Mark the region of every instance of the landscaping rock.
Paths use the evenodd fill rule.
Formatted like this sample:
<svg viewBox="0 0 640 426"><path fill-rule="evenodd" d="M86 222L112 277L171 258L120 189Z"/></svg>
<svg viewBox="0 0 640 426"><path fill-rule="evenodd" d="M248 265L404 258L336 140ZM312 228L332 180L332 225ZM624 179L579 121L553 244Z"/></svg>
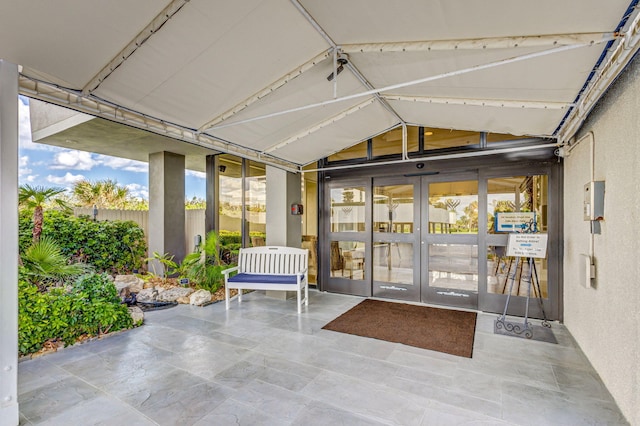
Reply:
<svg viewBox="0 0 640 426"><path fill-rule="evenodd" d="M201 306L211 301L211 294L208 290L200 290L196 291L190 295L190 304L193 305L197 306Z"/></svg>
<svg viewBox="0 0 640 426"><path fill-rule="evenodd" d="M136 298L138 302L147 303L155 302L157 299L158 295L158 291L154 288L148 288L146 289L142 289L139 293L138 291L137 296Z"/></svg>
<svg viewBox="0 0 640 426"><path fill-rule="evenodd" d="M157 299L158 301L169 302L177 301L178 298L182 297L186 297L192 294L194 290L190 288L178 287L174 287L172 288L166 289L163 291L159 292Z"/></svg>
<svg viewBox="0 0 640 426"><path fill-rule="evenodd" d="M138 293L142 290L144 285L144 281L138 277L134 275L117 275L114 280L114 284L116 285L116 288L124 288L124 286L128 286L130 292Z"/></svg>
<svg viewBox="0 0 640 426"><path fill-rule="evenodd" d="M190 304L190 297L186 296L182 296L184 297L179 297L175 300L180 304Z"/></svg>
<svg viewBox="0 0 640 426"><path fill-rule="evenodd" d="M144 282L143 287L143 289L152 288L154 287L154 283L150 282Z"/></svg>
<svg viewBox="0 0 640 426"><path fill-rule="evenodd" d="M114 283L117 290L119 296L121 300L125 300L126 298L130 298L131 294L130 295L131 292L129 286L125 283L119 282L121 283Z"/></svg>
<svg viewBox="0 0 640 426"><path fill-rule="evenodd" d="M134 326L139 326L140 324L141 326L144 321L144 313L141 308L140 308L136 306L132 306L127 308L131 317L133 321Z"/></svg>

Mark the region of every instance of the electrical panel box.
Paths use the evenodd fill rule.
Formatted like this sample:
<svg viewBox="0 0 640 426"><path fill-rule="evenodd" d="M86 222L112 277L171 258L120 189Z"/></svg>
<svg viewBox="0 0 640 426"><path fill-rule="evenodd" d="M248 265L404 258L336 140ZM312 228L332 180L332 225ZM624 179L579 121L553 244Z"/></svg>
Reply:
<svg viewBox="0 0 640 426"><path fill-rule="evenodd" d="M591 181L584 185L584 221L598 221L604 219L604 205L605 183L604 181Z"/></svg>

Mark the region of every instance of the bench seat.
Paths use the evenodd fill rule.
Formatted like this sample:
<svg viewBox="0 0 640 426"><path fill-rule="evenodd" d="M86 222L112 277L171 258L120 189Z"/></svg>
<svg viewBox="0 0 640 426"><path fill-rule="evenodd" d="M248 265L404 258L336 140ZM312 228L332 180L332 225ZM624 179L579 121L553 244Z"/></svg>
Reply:
<svg viewBox="0 0 640 426"><path fill-rule="evenodd" d="M239 273L229 278L228 282L233 283L254 283L277 284L297 284L297 275L265 274ZM299 277L304 278L304 275Z"/></svg>
<svg viewBox="0 0 640 426"><path fill-rule="evenodd" d="M222 272L225 278L225 295L226 309L230 309L230 289L238 289L238 303L242 302L242 289L296 291L298 313L301 313L302 303L308 306L308 250L296 248L276 246L261 246L263 247L241 248L239 253L238 266L226 269ZM301 296L304 288L304 298Z"/></svg>

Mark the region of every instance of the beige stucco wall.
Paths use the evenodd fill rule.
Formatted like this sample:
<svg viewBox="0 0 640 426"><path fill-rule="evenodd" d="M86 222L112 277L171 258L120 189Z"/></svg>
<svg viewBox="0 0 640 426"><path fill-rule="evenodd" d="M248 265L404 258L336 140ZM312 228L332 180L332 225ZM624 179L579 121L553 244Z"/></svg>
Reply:
<svg viewBox="0 0 640 426"><path fill-rule="evenodd" d="M640 222L640 60L636 60L609 91L592 112L577 136L578 143L574 145L565 161L564 197L564 322L600 376L631 424L640 425ZM583 221L583 185L592 179L605 181L605 207L601 235L590 236L589 221ZM585 288L579 281L579 254L589 253L591 245L596 266L595 288Z"/></svg>

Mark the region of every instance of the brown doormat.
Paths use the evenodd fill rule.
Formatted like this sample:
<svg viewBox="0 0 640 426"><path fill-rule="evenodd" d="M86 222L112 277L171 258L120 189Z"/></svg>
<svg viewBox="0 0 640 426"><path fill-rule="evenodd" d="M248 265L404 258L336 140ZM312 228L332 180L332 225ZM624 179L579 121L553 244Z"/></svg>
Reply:
<svg viewBox="0 0 640 426"><path fill-rule="evenodd" d="M477 314L473 312L461 311L367 299L324 326L323 329L378 339L451 354L471 358L473 347Z"/></svg>

